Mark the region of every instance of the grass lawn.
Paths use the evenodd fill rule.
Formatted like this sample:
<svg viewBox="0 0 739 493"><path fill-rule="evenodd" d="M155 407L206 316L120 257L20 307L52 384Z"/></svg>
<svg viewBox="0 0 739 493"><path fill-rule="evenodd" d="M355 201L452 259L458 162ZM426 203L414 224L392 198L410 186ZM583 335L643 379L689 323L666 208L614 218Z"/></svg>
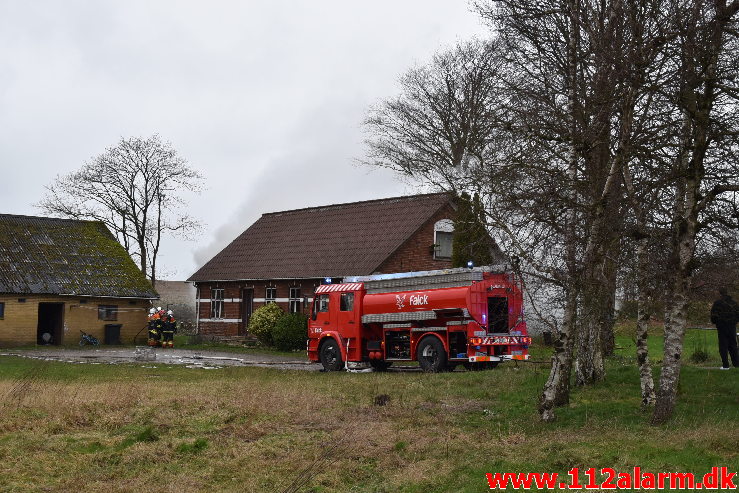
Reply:
<svg viewBox="0 0 739 493"><path fill-rule="evenodd" d="M356 374L291 371L243 367L205 370L155 364L125 365L64 364L1 356L0 362L0 491L150 492L214 491L265 492L486 492L485 472L565 472L573 467L611 467L624 472L636 465L652 472L673 471L704 473L716 464L739 470L739 370L724 372L709 368L718 366L715 332L688 331L677 413L669 425L653 428L639 408L639 388L632 339L619 336L617 356L609 360L607 381L592 388L574 390L570 407L558 410L558 421L549 425L538 422L534 404L548 373L547 364L500 365L496 370L426 375L417 372ZM687 361L695 348L704 347L711 359L698 364ZM547 349L532 348L534 361L547 360ZM660 340L652 339L653 358L659 359ZM386 406L374 405L376 395L390 396Z"/></svg>

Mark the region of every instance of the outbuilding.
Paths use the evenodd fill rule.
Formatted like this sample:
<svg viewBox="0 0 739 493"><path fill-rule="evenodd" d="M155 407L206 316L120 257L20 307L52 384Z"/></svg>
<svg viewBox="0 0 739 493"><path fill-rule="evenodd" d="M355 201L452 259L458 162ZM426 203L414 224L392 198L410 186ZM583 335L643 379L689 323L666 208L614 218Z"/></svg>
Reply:
<svg viewBox="0 0 739 493"><path fill-rule="evenodd" d="M102 222L0 214L0 346L46 344L76 344L80 337L80 329L96 337L103 343L131 342L146 323L151 301L158 298L158 294L121 245Z"/></svg>

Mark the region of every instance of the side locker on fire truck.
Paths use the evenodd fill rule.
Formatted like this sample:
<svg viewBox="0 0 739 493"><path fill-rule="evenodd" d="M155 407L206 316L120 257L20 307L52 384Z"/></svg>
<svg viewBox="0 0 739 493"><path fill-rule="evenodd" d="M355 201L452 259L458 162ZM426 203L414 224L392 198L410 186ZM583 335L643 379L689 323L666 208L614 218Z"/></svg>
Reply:
<svg viewBox="0 0 739 493"><path fill-rule="evenodd" d="M453 269L356 277L345 279L346 283L322 285L316 290L308 333L308 355L310 360L321 362L328 372L348 368L366 368L385 369L396 361L418 361L423 371L434 372L449 370L461 363L470 369L495 367L501 360L528 359L529 339L523 315L523 296L521 282L507 266L490 266L471 269Z"/></svg>

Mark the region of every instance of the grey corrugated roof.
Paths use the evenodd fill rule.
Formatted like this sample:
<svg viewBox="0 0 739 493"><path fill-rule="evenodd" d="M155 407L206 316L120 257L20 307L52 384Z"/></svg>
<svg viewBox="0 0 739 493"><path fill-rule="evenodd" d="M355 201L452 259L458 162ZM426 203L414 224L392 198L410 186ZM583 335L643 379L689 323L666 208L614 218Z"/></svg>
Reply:
<svg viewBox="0 0 739 493"><path fill-rule="evenodd" d="M192 281L262 279L340 277L372 273L419 228L451 200L449 194L435 193L309 208L265 214L187 280Z"/></svg>
<svg viewBox="0 0 739 493"><path fill-rule="evenodd" d="M145 298L157 298L157 293L123 248L103 223L96 221L86 221L15 215L0 215L0 293L37 294L68 294L73 295Z"/></svg>

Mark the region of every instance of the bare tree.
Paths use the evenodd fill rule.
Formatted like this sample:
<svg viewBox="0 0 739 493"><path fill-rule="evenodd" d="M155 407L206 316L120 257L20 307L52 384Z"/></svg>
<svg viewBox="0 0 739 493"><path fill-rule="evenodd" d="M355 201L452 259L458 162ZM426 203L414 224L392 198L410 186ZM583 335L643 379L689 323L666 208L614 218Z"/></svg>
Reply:
<svg viewBox="0 0 739 493"><path fill-rule="evenodd" d="M115 145L83 165L80 170L56 178L54 182L46 187L47 194L36 206L49 214L61 217L98 220L105 223L132 257L138 261L141 271L155 284L157 276L157 261L163 236L171 234L188 235L194 233L200 224L181 209L184 205L183 192L199 191L201 184L201 175L189 167L187 163L168 142L163 142L157 134L147 138L123 138Z"/></svg>
<svg viewBox="0 0 739 493"><path fill-rule="evenodd" d="M716 202L736 208L735 188L737 155L736 108L728 102L738 78L724 77L715 82L723 96L718 117L703 116L704 99L690 107L686 87L704 91L706 74L711 75L710 57L693 56L700 69L686 72L685 47L712 46L708 34L700 42L687 45L690 13L704 3L690 0L652 0L641 2L574 0L480 0L475 7L492 24L495 40L464 45L436 57L430 65L412 70L402 81L402 95L375 108L367 119L371 164L387 167L439 188L480 194L485 204L488 224L503 250L521 258L521 272L557 289L564 319L556 327L552 369L538 404L542 419L553 420L555 408L568 402L574 360L577 385L591 384L605 377L604 357L613 349L613 314L618 275L626 263L636 272L639 307L637 354L645 408L654 401L654 383L646 345L647 323L660 298L672 304L687 287L674 280L668 294L662 291L666 261L648 250L658 245L664 247L670 230L674 231L674 259L688 259L683 267L675 260L671 270L691 269L693 247L681 250L686 234L695 241L710 222L727 225L727 219L714 212ZM680 310L668 309L666 319L667 340L680 323ZM706 164L712 165L697 187L692 177ZM693 225L686 223L686 203L695 201ZM728 56L718 65L723 72L730 73ZM700 125L711 135L701 140ZM700 161L690 165L692 155ZM623 260L634 257L635 265Z"/></svg>
<svg viewBox="0 0 739 493"><path fill-rule="evenodd" d="M491 76L501 60L498 47L494 42L476 40L460 44L451 50L437 54L429 65L412 68L401 79L402 94L372 108L364 124L371 137L366 140L369 151L365 164L389 168L405 176L412 177L442 188L463 190L470 175L466 172L470 167L479 166L488 158L488 150L495 135L494 129L495 121L492 114L497 106L496 79Z"/></svg>
<svg viewBox="0 0 739 493"><path fill-rule="evenodd" d="M687 305L695 263L696 241L703 226L701 219L708 208L723 194L739 191L739 169L736 158L737 134L736 104L739 94L736 50L737 46L736 16L739 11L739 1L714 0L710 2L676 0L671 5L676 31L679 35L675 44L676 71L672 86L675 104L680 116L680 131L675 133L676 151L672 169L674 174L672 219L673 239L671 263L673 278L666 311L664 357L652 422L656 424L664 423L670 418L675 407L687 315ZM726 162L727 153L734 158Z"/></svg>

